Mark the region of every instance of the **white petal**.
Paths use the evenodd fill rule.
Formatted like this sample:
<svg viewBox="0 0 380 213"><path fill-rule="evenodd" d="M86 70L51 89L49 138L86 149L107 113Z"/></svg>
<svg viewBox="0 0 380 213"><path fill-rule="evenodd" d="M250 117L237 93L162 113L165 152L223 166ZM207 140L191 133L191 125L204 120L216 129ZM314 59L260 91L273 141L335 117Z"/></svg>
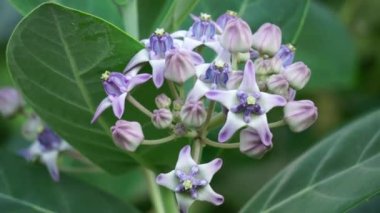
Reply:
<svg viewBox="0 0 380 213"><path fill-rule="evenodd" d="M21 150L20 154L21 154L22 158L23 156L27 161L31 161L33 160L40 155L41 155L42 151L41 147L38 141L34 141L29 147L29 148Z"/></svg>
<svg viewBox="0 0 380 213"><path fill-rule="evenodd" d="M203 43L200 41L187 37L184 40L183 46L185 46L183 47L189 50L192 50L202 45Z"/></svg>
<svg viewBox="0 0 380 213"><path fill-rule="evenodd" d="M187 97L186 101L196 101L198 100L205 95L205 93L209 91L210 89L207 84L206 84L202 81L198 79L195 84L191 91L189 93Z"/></svg>
<svg viewBox="0 0 380 213"><path fill-rule="evenodd" d="M267 146L272 146L272 134L269 127L266 114L262 114L264 115L254 116L253 115L250 122L248 125L256 130L260 138L262 143Z"/></svg>
<svg viewBox="0 0 380 213"><path fill-rule="evenodd" d="M50 174L54 181L59 181L59 172L57 164L58 151L48 151L50 152L43 153L41 156L41 160L46 166Z"/></svg>
<svg viewBox="0 0 380 213"><path fill-rule="evenodd" d="M171 37L174 38L184 38L186 36L187 32L186 30L180 30L178 31L177 31L171 34Z"/></svg>
<svg viewBox="0 0 380 213"><path fill-rule="evenodd" d="M225 142L231 138L237 130L247 125L240 116L239 116L232 112L228 112L226 121L224 125L220 131L218 137L218 141L221 142Z"/></svg>
<svg viewBox="0 0 380 213"><path fill-rule="evenodd" d="M250 60L248 60L245 66L244 70L243 79L241 85L240 84L239 90L241 90L252 94L260 92L257 84L256 81L255 67L252 61Z"/></svg>
<svg viewBox="0 0 380 213"><path fill-rule="evenodd" d="M276 95L262 92L259 94L261 94L260 98L258 101L258 103L260 106L265 112L266 113L272 109L273 107L280 106L285 106L287 102L285 98L279 95Z"/></svg>
<svg viewBox="0 0 380 213"><path fill-rule="evenodd" d="M59 151L64 151L73 149L66 141L62 140L60 144Z"/></svg>
<svg viewBox="0 0 380 213"><path fill-rule="evenodd" d="M111 101L114 114L118 119L122 119L121 118L124 112L125 102L125 98L126 100L127 93L124 93L117 97L112 97Z"/></svg>
<svg viewBox="0 0 380 213"><path fill-rule="evenodd" d="M200 189L198 193L198 197L197 199L201 201L206 201L218 206L219 205L221 205L224 201L224 197L221 195L217 193L212 189L210 185L206 185L204 188Z"/></svg>
<svg viewBox="0 0 380 213"><path fill-rule="evenodd" d="M99 105L91 121L91 123L94 123L103 111L112 105L111 101L110 101L109 97L106 97L106 98L102 100L102 101Z"/></svg>
<svg viewBox="0 0 380 213"><path fill-rule="evenodd" d="M206 179L208 183L210 183L212 179L212 178L217 171L219 171L222 166L223 162L222 159L218 158L210 162L205 164L200 164L199 166L200 176L205 179Z"/></svg>
<svg viewBox="0 0 380 213"><path fill-rule="evenodd" d="M195 200L191 198L192 197L186 194L176 193L176 198L179 208L179 212L182 213L186 213L188 212L190 207L194 202Z"/></svg>
<svg viewBox="0 0 380 213"><path fill-rule="evenodd" d="M196 71L196 74L198 78L202 75L206 75L205 74L207 70L210 66L212 64L207 63L206 64L202 64L198 65L195 67Z"/></svg>
<svg viewBox="0 0 380 213"><path fill-rule="evenodd" d="M129 62L125 68L123 72L127 72L136 66L142 63L149 61L149 55L148 51L144 48L145 49L140 50Z"/></svg>
<svg viewBox="0 0 380 213"><path fill-rule="evenodd" d="M208 99L220 102L223 105L228 109L229 109L237 104L238 104L237 96L236 95L237 91L235 90L226 90L228 91L222 90L210 90L210 91L205 94L207 95L205 95Z"/></svg>
<svg viewBox="0 0 380 213"><path fill-rule="evenodd" d="M175 167L177 169L179 169L185 171L189 171L189 169L193 166L198 164L193 160L193 159L191 155L191 148L188 144L187 146L183 147L180 152L179 155L177 163Z"/></svg>
<svg viewBox="0 0 380 213"><path fill-rule="evenodd" d="M158 175L156 179L156 183L165 187L173 191L175 191L175 189L179 182L175 174L175 172L174 170L168 173L162 173Z"/></svg>
<svg viewBox="0 0 380 213"><path fill-rule="evenodd" d="M156 87L159 88L163 85L164 79L165 59L159 59L157 60L150 60L149 62L152 67L152 75L153 81Z"/></svg>

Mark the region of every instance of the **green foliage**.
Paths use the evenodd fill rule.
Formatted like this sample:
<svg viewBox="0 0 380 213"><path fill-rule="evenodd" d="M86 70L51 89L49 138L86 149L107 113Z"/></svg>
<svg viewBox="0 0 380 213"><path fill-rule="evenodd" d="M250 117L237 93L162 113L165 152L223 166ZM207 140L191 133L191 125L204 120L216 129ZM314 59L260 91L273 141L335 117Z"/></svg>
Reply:
<svg viewBox="0 0 380 213"><path fill-rule="evenodd" d="M0 203L2 212L93 212L106 209L109 212L140 212L132 206L87 185L82 182L63 175L62 179L59 184L52 181L46 169L39 165L29 165L21 158L1 150L0 155Z"/></svg>
<svg viewBox="0 0 380 213"><path fill-rule="evenodd" d="M380 190L380 184L379 180L380 176L380 132L379 128L380 122L380 111L377 111L362 118L350 125L344 128L327 138L305 153L281 172L263 187L246 205L240 212L294 212L298 211L303 207L307 207L307 212L343 212L354 207L359 203L370 198Z"/></svg>

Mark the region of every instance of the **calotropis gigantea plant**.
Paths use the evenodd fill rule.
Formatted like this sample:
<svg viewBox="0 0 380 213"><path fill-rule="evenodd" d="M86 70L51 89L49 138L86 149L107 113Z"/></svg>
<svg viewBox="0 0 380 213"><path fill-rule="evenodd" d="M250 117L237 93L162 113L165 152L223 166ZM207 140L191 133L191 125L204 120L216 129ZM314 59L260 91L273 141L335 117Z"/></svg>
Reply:
<svg viewBox="0 0 380 213"><path fill-rule="evenodd" d="M194 22L189 29L170 33L161 28L154 31L150 37L141 41L145 48L137 53L122 72L106 71L101 77L106 96L97 109L91 122L95 122L107 108L111 107L117 120L111 130L114 141L117 146L129 152L134 152L141 145L151 145L167 143L173 143L177 138L189 137L193 148L192 154L190 146L184 144L174 170L157 176L156 183L175 192L180 212L186 212L195 200L207 201L220 206L224 201L223 196L214 192L210 185L213 175L222 167L222 159L217 159L205 164L201 164L202 148L208 145L220 149L239 148L242 153L253 158L260 158L273 147L273 136L270 129L287 124L295 132L306 130L317 118L317 109L311 100L296 100L296 92L304 87L310 78L311 71L303 62L294 62L295 47L290 44L282 44L282 37L280 27L266 22L253 33L249 25L234 12L228 11L214 22L209 14L202 13L199 17L192 16ZM122 119L123 115L128 113L128 106L125 110L125 101L137 108L146 116L150 117L153 126L171 134L160 139L145 140L142 124ZM171 93L158 95L155 100L157 109L151 111L132 96L134 88L151 80L158 89L167 83ZM267 114L275 107L283 107L283 118L273 122L268 122ZM207 61L202 56L203 48L211 48L215 54L213 60ZM209 131L220 128L217 140L209 139ZM142 72L143 67L152 67L152 75ZM185 90L185 83L193 84L190 91Z"/></svg>

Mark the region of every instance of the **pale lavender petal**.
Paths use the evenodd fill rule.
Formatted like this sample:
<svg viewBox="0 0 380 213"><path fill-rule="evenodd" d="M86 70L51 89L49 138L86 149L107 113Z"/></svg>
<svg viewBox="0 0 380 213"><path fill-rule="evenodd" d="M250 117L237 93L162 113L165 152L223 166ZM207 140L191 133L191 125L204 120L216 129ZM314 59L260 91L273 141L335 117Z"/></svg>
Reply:
<svg viewBox="0 0 380 213"><path fill-rule="evenodd" d="M189 52L189 53L191 57L192 61L194 65L199 65L204 63L204 60L202 56L196 52L192 51Z"/></svg>
<svg viewBox="0 0 380 213"><path fill-rule="evenodd" d="M92 117L91 123L94 123L98 118L103 111L112 105L111 101L110 100L107 96L99 105L95 113L93 119Z"/></svg>
<svg viewBox="0 0 380 213"><path fill-rule="evenodd" d="M190 207L195 201L192 197L185 194L177 193L176 194L176 199L178 204L179 210L180 213L188 213Z"/></svg>
<svg viewBox="0 0 380 213"><path fill-rule="evenodd" d="M128 85L127 91L129 92L130 91L136 86L144 83L151 79L152 76L149 74L145 73L143 74L139 74L133 77L130 81Z"/></svg>
<svg viewBox="0 0 380 213"><path fill-rule="evenodd" d="M203 43L200 41L187 37L184 40L183 46L185 46L183 47L189 50L192 50L202 45Z"/></svg>
<svg viewBox="0 0 380 213"><path fill-rule="evenodd" d="M220 131L218 137L218 141L223 143L224 142L225 142L231 138L237 130L245 126L246 126L246 124L241 117L232 112L227 113L227 117L226 121L224 125Z"/></svg>
<svg viewBox="0 0 380 213"><path fill-rule="evenodd" d="M200 164L199 167L200 176L204 178L209 183L211 182L212 178L217 171L219 171L222 166L223 163L222 159L218 158L210 162L205 164Z"/></svg>
<svg viewBox="0 0 380 213"><path fill-rule="evenodd" d="M256 130L258 134L261 139L262 143L267 146L272 146L272 134L269 128L266 114L262 114L262 115L252 117L250 122L248 125Z"/></svg>
<svg viewBox="0 0 380 213"><path fill-rule="evenodd" d="M198 164L192 159L191 154L191 149L189 145L188 145L184 147L180 151L177 163L175 167L175 169L178 169L186 171L190 169L193 166Z"/></svg>
<svg viewBox="0 0 380 213"><path fill-rule="evenodd" d="M206 75L205 74L207 70L210 66L210 64L208 63L206 64L201 64L195 67L196 69L196 75L198 78L202 75Z"/></svg>
<svg viewBox="0 0 380 213"><path fill-rule="evenodd" d="M275 95L267 93L262 92L259 100L258 99L258 103L265 112L266 113L272 109L274 107L281 106L285 106L286 102L287 103L286 99L282 96L278 95Z"/></svg>
<svg viewBox="0 0 380 213"><path fill-rule="evenodd" d="M149 54L147 50L146 49L142 49L131 59L125 68L123 72L127 72L136 66L142 63L150 61L149 60Z"/></svg>
<svg viewBox="0 0 380 213"><path fill-rule="evenodd" d="M216 62L216 60L220 60L225 62L231 65L230 60L231 62L231 53L227 50L223 48L218 52L217 51L217 56L215 60Z"/></svg>
<svg viewBox="0 0 380 213"><path fill-rule="evenodd" d="M198 100L205 95L205 93L209 91L210 89L207 84L206 84L202 81L198 79L195 84L191 91L189 93L187 97L186 102L191 101L196 101Z"/></svg>
<svg viewBox="0 0 380 213"><path fill-rule="evenodd" d="M57 164L58 151L49 151L51 152L43 153L41 156L41 160L46 166L51 176L54 181L59 181L59 172Z"/></svg>
<svg viewBox="0 0 380 213"><path fill-rule="evenodd" d="M187 35L187 31L185 30L180 30L178 31L177 31L171 34L171 37L174 38L183 38Z"/></svg>
<svg viewBox="0 0 380 213"><path fill-rule="evenodd" d="M41 155L42 152L41 147L38 141L36 141L26 149L21 149L23 150L19 151L19 154L23 157L28 161L30 161L34 160L37 156Z"/></svg>
<svg viewBox="0 0 380 213"><path fill-rule="evenodd" d="M244 72L240 71L234 71L229 74L229 78L226 85L226 88L230 90L238 89L241 84L243 78Z"/></svg>
<svg viewBox="0 0 380 213"><path fill-rule="evenodd" d="M222 90L210 90L210 91L205 94L205 95L208 99L220 102L223 105L227 108L229 109L234 106L238 103L237 100L236 95L237 91L235 90L230 90L226 91Z"/></svg>
<svg viewBox="0 0 380 213"><path fill-rule="evenodd" d="M122 119L121 118L124 112L125 104L125 100L127 96L127 93L124 93L117 97L112 97L111 102L112 102L112 106L114 114L118 119Z"/></svg>
<svg viewBox="0 0 380 213"><path fill-rule="evenodd" d="M132 76L136 76L139 72L143 66L143 64L139 65L138 65L134 67L127 72L126 71L126 75Z"/></svg>
<svg viewBox="0 0 380 213"><path fill-rule="evenodd" d="M245 66L244 71L243 79L241 84L239 88L239 90L241 90L252 94L260 92L259 89L259 88L256 82L255 71L255 66L251 60L248 60Z"/></svg>
<svg viewBox="0 0 380 213"><path fill-rule="evenodd" d="M224 197L221 195L217 193L212 189L210 185L206 185L205 187L199 190L198 197L197 199L201 201L206 201L211 203L217 206L222 205L224 201Z"/></svg>
<svg viewBox="0 0 380 213"><path fill-rule="evenodd" d="M156 178L156 183L165 187L173 191L175 191L176 188L178 184L178 180L175 174L175 172L174 170L168 173L163 173L159 174Z"/></svg>
<svg viewBox="0 0 380 213"><path fill-rule="evenodd" d="M209 41L204 43L204 45L210 48L216 52L217 53L218 53L222 52L223 48L218 41L219 40L214 40L216 41Z"/></svg>
<svg viewBox="0 0 380 213"><path fill-rule="evenodd" d="M160 59L158 60L150 60L149 62L152 67L152 73L153 81L156 87L159 88L163 85L164 79L165 59Z"/></svg>

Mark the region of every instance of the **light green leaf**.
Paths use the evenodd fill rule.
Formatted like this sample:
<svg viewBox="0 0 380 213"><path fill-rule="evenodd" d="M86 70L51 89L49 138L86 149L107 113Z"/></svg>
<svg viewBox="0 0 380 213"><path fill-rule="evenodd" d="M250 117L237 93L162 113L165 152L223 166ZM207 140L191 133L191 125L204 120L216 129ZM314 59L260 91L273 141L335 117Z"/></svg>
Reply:
<svg viewBox="0 0 380 213"><path fill-rule="evenodd" d="M129 204L122 202L116 198L106 194L80 181L71 178L61 174L61 182L55 183L50 177L47 170L42 165L32 164L28 165L26 161L20 157L17 157L4 151L0 151L0 204L2 212L68 212L97 212L100 210L107 210L107 212L140 212Z"/></svg>
<svg viewBox="0 0 380 213"><path fill-rule="evenodd" d="M380 191L380 147L380 111L377 111L362 118L332 135L324 140L308 151L288 166L262 188L244 207L240 212L296 212L300 210L310 212L344 212L352 208Z"/></svg>
<svg viewBox="0 0 380 213"><path fill-rule="evenodd" d="M141 44L113 26L95 17L54 4L48 3L39 7L22 20L15 30L9 42L7 50L7 62L12 76L21 89L28 102L47 123L77 149L91 160L108 171L116 173L126 171L130 166L134 166L138 163L151 168L153 164L163 166L173 163L182 144L176 142L159 146L137 149L140 154L123 152L115 146L110 135L110 128L116 121L111 109L106 111L95 125L91 125L90 121L97 106L106 96L100 80L101 74L106 70L122 70L134 54L142 48ZM150 124L150 118L144 115L130 104L126 103L126 120L139 121L143 126L144 135L148 139L156 139L168 133L164 131L159 131ZM150 81L149 83L135 89L132 95L149 109L153 110L155 95L167 91L165 87L158 91ZM162 149L167 152L163 158Z"/></svg>

